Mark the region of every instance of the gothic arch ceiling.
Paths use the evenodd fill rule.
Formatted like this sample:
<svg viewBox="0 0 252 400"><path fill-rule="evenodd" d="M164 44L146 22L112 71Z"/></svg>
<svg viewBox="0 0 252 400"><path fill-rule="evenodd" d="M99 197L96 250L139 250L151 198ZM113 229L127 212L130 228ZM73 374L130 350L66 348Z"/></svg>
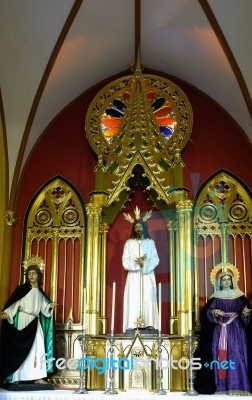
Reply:
<svg viewBox="0 0 252 400"><path fill-rule="evenodd" d="M38 138L59 112L79 95L98 82L120 72L128 69L129 64L134 63L137 47L140 46L141 60L148 68L169 74L189 83L203 92L221 106L238 124L250 143L252 142L252 59L250 50L252 33L251 17L252 13L252 0L77 0L0 0L0 48L1 52L0 75L0 109L6 143L7 163L6 168L9 172L9 192L14 194L23 167Z"/></svg>

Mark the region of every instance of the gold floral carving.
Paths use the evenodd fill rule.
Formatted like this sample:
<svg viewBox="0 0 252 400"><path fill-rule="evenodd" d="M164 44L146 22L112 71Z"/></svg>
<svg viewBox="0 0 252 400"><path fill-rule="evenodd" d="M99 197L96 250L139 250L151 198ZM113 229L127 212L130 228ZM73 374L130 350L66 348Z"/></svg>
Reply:
<svg viewBox="0 0 252 400"><path fill-rule="evenodd" d="M17 215L14 211L6 210L4 212L4 220L5 224L11 226L15 224L18 218Z"/></svg>

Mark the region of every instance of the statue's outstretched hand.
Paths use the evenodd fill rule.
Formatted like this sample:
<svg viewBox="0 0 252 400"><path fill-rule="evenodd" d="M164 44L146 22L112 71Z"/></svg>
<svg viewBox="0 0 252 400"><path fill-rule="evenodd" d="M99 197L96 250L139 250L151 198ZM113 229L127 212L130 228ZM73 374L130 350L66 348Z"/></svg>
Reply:
<svg viewBox="0 0 252 400"><path fill-rule="evenodd" d="M2 314L2 319L7 319L8 318L8 314L7 313L3 311Z"/></svg>
<svg viewBox="0 0 252 400"><path fill-rule="evenodd" d="M54 311L55 309L56 308L58 304L54 302L51 303L49 308L53 309Z"/></svg>
<svg viewBox="0 0 252 400"><path fill-rule="evenodd" d="M248 309L248 308L246 305L243 310L243 313L245 317L249 316L249 315L252 310L252 309Z"/></svg>

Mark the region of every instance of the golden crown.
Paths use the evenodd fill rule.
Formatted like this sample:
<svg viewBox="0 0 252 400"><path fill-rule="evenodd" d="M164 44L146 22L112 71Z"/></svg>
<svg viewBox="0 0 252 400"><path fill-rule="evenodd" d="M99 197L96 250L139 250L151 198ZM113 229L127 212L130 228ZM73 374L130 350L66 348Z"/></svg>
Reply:
<svg viewBox="0 0 252 400"><path fill-rule="evenodd" d="M137 221L140 220L140 209L136 205L134 212L135 216L135 220L130 214L123 213L125 219L131 223L134 223L136 219ZM149 212L148 210L142 218L143 221L145 222L151 217L152 213L151 209Z"/></svg>
<svg viewBox="0 0 252 400"><path fill-rule="evenodd" d="M45 262L41 257L32 255L31 257L23 261L23 266L25 271L29 266L34 265L38 266L42 273L45 267Z"/></svg>
<svg viewBox="0 0 252 400"><path fill-rule="evenodd" d="M217 265L211 270L210 276L210 280L214 287L216 284L216 282L219 276L219 273L218 273L221 269L221 273L224 272L222 273L226 272L227 273L231 271L236 283L239 281L240 273L235 265L234 265L230 263L221 263Z"/></svg>

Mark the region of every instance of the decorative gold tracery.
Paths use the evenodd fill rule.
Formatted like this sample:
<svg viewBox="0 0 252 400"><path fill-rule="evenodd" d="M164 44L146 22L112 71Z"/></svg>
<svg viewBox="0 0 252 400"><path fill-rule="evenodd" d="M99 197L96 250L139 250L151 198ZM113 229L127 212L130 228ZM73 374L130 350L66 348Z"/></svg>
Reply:
<svg viewBox="0 0 252 400"><path fill-rule="evenodd" d="M82 318L82 298L84 278L84 240L85 224L83 206L76 192L65 182L61 179L57 178L39 192L33 201L27 213L26 220L24 237L25 243L24 260L28 259L31 255L40 256L45 261L44 280L44 289L48 294L52 300L58 302L57 313L57 322L62 324L66 323L69 319L73 322L80 322Z"/></svg>
<svg viewBox="0 0 252 400"><path fill-rule="evenodd" d="M234 178L230 176L227 172L223 172L214 177L200 194L197 200L195 212L195 221L199 232L213 234L220 234L220 223L229 223L230 232L235 233L243 234L251 232L252 215L251 202L251 197L244 185Z"/></svg>
<svg viewBox="0 0 252 400"><path fill-rule="evenodd" d="M120 124L118 136L124 129L124 124L129 122L128 116L134 106L134 103L144 101L146 107L141 109L141 113L134 113L134 132L152 129L156 134L162 138L160 145L166 147L172 155L176 150L181 151L187 143L191 133L193 120L191 105L186 95L178 86L168 79L155 75L147 74L143 74L137 71L137 73L117 79L106 86L95 96L89 107L87 114L85 127L88 141L96 154L103 154L104 159L106 160L111 151L114 142L108 142L104 137L102 120L107 109L114 106L113 100L121 99L125 93L128 93L128 100L124 102L126 106ZM172 135L166 140L160 133L159 127L155 120L155 115L151 106L150 96L148 97L149 92L154 93L154 96L164 98L168 103L172 105L176 119L176 126ZM146 95L143 100L143 93ZM149 119L152 114L152 121Z"/></svg>
<svg viewBox="0 0 252 400"><path fill-rule="evenodd" d="M212 288L209 281L209 275L213 266L222 263L231 263L237 266L241 277L241 283L240 288L250 297L252 297L251 287L248 293L248 280L252 273L252 262L251 258L252 238L252 207L251 194L246 186L240 181L228 172L223 170L214 176L205 185L200 192L196 201L194 210L195 244L196 275L195 280L196 285L199 285L199 298L206 300L212 292ZM197 304L195 309L199 311L199 304Z"/></svg>
<svg viewBox="0 0 252 400"><path fill-rule="evenodd" d="M90 204L102 205L101 222L111 225L137 185L141 186L157 209L165 210L180 201L187 202L188 190L184 188L182 169L184 165L181 156L181 152L189 139L191 133L193 120L191 106L184 92L176 85L167 79L155 75L143 74L138 60L133 74L116 80L105 87L95 96L88 109L85 124L87 138L91 146L98 156L98 162L95 170L96 176L96 186L90 197ZM188 268L191 261L191 251L188 244L180 253L180 269L185 270L185 261ZM186 209L181 220L187 226L180 229L187 238L191 226L191 207ZM100 266L96 262L90 263L88 254L92 254L92 248L99 248L100 243L93 228L92 234L96 241L93 246L89 240L86 265L93 265L94 270ZM97 332L97 322L93 319L90 323L91 332ZM192 302L186 300L187 314ZM87 222L87 226L93 226L90 217ZM186 297L191 297L191 293L186 293ZM91 277L87 277L88 283Z"/></svg>
<svg viewBox="0 0 252 400"><path fill-rule="evenodd" d="M155 75L143 74L138 61L133 74L116 80L109 84L98 93L90 104L86 118L86 130L87 138L92 148L98 155L98 163L96 171L97 181L97 189L107 194L103 204L110 208L116 203L121 208L133 186L129 182L144 180L144 186L157 208L163 207L176 199L176 186L183 187L181 169L183 165L180 153L189 139L192 127L192 110L189 101L183 91L176 85L167 79ZM186 199L187 195L184 189L182 199ZM168 193L173 190L172 199ZM105 137L111 135L110 141Z"/></svg>

